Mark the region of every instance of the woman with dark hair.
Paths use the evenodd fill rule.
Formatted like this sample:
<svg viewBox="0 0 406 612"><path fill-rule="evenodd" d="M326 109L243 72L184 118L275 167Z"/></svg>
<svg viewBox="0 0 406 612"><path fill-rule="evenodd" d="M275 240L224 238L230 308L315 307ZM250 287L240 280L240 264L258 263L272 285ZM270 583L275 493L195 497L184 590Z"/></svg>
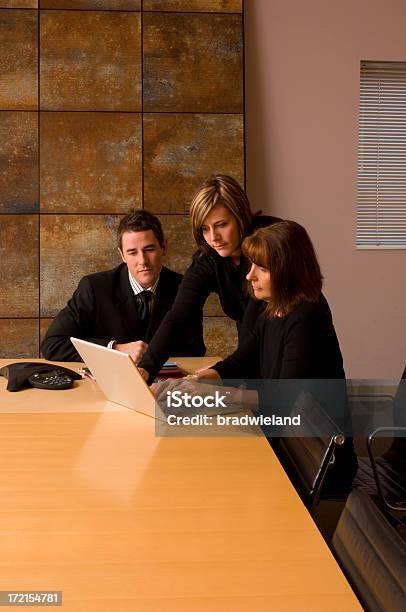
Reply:
<svg viewBox="0 0 406 612"><path fill-rule="evenodd" d="M241 250L242 240L258 228L268 226L279 219L273 217L256 215L252 212L246 195L236 180L226 175L217 175L206 180L196 193L192 201L190 212L193 232L198 248L189 267L186 272L171 310L167 313L139 365L142 374L146 380L155 376L169 355L175 338L180 334L187 334L189 329L202 325L204 305L210 293L217 293L223 310L226 315L237 322L237 327L240 335L242 322L249 299L245 278L248 271L248 262ZM250 320L246 319L245 325L250 326Z"/></svg>
<svg viewBox="0 0 406 612"><path fill-rule="evenodd" d="M322 276L313 246L305 228L292 221L282 221L265 228L260 229L243 241L242 252L250 263L250 268L246 277L250 284L250 289L255 298L262 301L262 312L252 329L241 341L237 350L225 360L202 372L200 377L219 378L250 378L253 373L260 372L262 378L277 379L281 378L300 379L344 378L343 362L329 307L322 293Z"/></svg>
<svg viewBox="0 0 406 612"><path fill-rule="evenodd" d="M323 279L314 249L306 230L300 225L292 221L282 221L261 229L245 239L242 245L242 252L251 265L247 276L252 294L262 303L262 310L251 330L242 338L236 351L224 360L207 369L196 372L196 378L223 379L241 379L258 378L258 371L262 379L307 379L301 384L293 383L293 399L301 388L305 389L309 386L328 411L333 421L348 434L350 426L346 403L345 378L342 357L329 306L321 291ZM351 435L335 452L335 465L329 472L323 490L327 492L343 493L348 489L356 472L357 463ZM269 402L273 398L266 397L261 399L261 411L269 412ZM331 385L331 381L319 383L319 379L343 379L343 384ZM278 437L269 440L278 454ZM285 386L282 393L289 396L289 387Z"/></svg>

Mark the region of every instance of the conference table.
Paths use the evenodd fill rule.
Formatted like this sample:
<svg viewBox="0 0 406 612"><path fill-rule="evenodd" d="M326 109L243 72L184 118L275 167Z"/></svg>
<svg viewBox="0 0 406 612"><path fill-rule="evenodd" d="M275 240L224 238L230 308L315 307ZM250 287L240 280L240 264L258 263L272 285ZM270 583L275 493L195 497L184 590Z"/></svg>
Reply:
<svg viewBox="0 0 406 612"><path fill-rule="evenodd" d="M68 611L204 612L317 611L363 610L265 438L255 435L220 437L156 437L153 418L105 400L96 383L88 379L77 381L73 388L59 392L29 388L13 393L6 391L7 381L0 377L0 492L0 590L12 592L62 592L62 609ZM213 362L209 358L176 359L187 372ZM77 370L83 364L62 364ZM2 359L0 367L16 360Z"/></svg>

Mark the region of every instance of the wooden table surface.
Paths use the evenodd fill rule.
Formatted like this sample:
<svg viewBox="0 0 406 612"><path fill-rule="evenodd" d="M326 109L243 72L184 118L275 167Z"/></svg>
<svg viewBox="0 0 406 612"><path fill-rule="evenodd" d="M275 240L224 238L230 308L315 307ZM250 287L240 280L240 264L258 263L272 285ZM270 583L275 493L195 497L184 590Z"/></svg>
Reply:
<svg viewBox="0 0 406 612"><path fill-rule="evenodd" d="M284 473L266 440L259 437L156 438L153 419L105 401L95 382L83 379L73 389L55 392L33 389L12 393L5 391L6 381L0 377L0 590L63 590L63 610L75 612L88 611L185 612L325 611L362 610L319 532ZM192 370L205 362L186 360ZM0 360L0 367L11 360Z"/></svg>

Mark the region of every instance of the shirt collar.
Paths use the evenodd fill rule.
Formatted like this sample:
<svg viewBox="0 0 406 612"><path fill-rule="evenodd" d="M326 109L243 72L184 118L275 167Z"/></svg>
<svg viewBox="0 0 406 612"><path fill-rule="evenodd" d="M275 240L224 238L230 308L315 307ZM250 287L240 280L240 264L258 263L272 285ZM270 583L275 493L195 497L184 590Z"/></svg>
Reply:
<svg viewBox="0 0 406 612"><path fill-rule="evenodd" d="M150 291L154 294L155 294L158 282L159 282L159 275L155 282L152 286L145 289L133 278L129 270L128 269L129 281L132 289L134 293L134 295L138 295L140 293L145 290Z"/></svg>

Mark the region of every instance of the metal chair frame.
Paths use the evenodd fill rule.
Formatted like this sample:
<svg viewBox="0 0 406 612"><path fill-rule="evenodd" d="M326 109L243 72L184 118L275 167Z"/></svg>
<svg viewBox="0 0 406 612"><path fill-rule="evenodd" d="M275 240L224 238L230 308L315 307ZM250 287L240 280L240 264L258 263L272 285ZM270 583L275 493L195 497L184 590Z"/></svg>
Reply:
<svg viewBox="0 0 406 612"><path fill-rule="evenodd" d="M376 485L379 496L383 504L388 510L392 510L406 512L406 499L405 503L401 502L394 504L387 500L384 493L380 475L377 468L377 464L375 456L373 452L373 443L380 433L387 433L402 432L406 437L406 427L379 427L372 432L368 437L367 442L367 448Z"/></svg>

